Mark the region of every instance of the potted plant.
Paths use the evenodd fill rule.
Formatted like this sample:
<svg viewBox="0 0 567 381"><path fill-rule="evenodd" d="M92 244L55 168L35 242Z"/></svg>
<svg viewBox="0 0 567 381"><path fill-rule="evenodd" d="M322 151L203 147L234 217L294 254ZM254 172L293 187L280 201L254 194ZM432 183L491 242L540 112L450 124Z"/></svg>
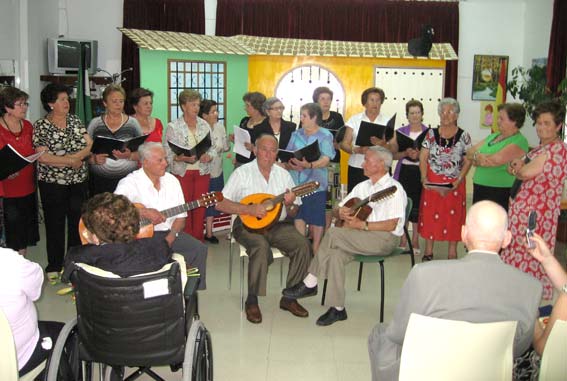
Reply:
<svg viewBox="0 0 567 381"><path fill-rule="evenodd" d="M518 98L522 101L527 112L530 117L538 104L542 102L557 99L564 105L567 104L567 79L564 78L559 84L557 89L557 93L552 92L547 86L547 82L546 73L547 67L535 65L528 69L520 66L513 68L511 74L511 78L507 83L508 90L514 98Z"/></svg>

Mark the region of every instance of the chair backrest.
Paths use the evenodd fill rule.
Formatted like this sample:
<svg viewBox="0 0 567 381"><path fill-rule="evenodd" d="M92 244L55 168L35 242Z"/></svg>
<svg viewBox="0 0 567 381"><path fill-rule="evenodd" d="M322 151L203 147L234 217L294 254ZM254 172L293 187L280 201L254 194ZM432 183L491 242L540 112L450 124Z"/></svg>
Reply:
<svg viewBox="0 0 567 381"><path fill-rule="evenodd" d="M433 380L437 381L452 380L493 380L512 380L513 360L513 343L517 322L509 321L489 323L474 323L434 318L412 313L410 317L402 349L399 380Z"/></svg>
<svg viewBox="0 0 567 381"><path fill-rule="evenodd" d="M411 198L407 197L407 202L405 214L405 220L406 224L409 220L409 216L410 218L411 211L413 207L413 202Z"/></svg>
<svg viewBox="0 0 567 381"><path fill-rule="evenodd" d="M75 289L78 327L81 359L115 365L138 366L147 366L182 363L184 356L186 329L180 271L178 263L174 263L165 271L140 276L125 278L108 278L92 274L78 266L70 277Z"/></svg>
<svg viewBox="0 0 567 381"><path fill-rule="evenodd" d="M552 328L552 330L547 340L541 360L539 381L558 381L565 380L567 376L567 321L560 320L556 320Z"/></svg>
<svg viewBox="0 0 567 381"><path fill-rule="evenodd" d="M10 325L2 310L0 308L0 380L11 381L18 381L18 367L16 349Z"/></svg>

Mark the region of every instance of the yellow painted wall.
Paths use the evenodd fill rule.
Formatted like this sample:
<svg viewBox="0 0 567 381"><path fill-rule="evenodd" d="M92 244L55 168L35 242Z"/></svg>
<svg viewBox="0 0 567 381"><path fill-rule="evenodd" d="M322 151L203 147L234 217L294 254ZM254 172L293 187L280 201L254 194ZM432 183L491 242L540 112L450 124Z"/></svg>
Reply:
<svg viewBox="0 0 567 381"><path fill-rule="evenodd" d="M346 94L344 120L348 120L352 115L362 111L363 107L360 102L361 93L367 88L374 86L374 74L376 66L404 67L413 68L445 68L445 60L439 60L403 59L336 57L264 56L249 56L248 69L248 85L249 91L260 91L268 97L275 95L275 89L280 79L289 71L298 66L312 64L321 66L335 74L342 83ZM348 154L344 153L341 157L341 183L347 183L347 168Z"/></svg>

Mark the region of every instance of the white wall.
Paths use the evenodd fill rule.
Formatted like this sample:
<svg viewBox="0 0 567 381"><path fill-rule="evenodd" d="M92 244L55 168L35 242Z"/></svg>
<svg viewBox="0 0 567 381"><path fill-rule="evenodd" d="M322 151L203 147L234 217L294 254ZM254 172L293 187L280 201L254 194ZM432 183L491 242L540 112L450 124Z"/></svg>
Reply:
<svg viewBox="0 0 567 381"><path fill-rule="evenodd" d="M460 2L460 37L459 48L458 97L462 107L460 125L472 134L474 142L486 137L487 132L478 127L480 103L471 101L472 66L474 54L508 55L510 59L510 69L519 65L530 65L532 58L547 57L552 16L553 0L468 0ZM0 7L0 53L18 51L10 37L12 30L18 30L14 23L19 17L10 17L20 2L29 2L29 74L32 102L37 105L35 97L39 95L39 75L47 72L44 42L47 37L54 37L68 29L67 38L90 38L99 40L99 67L114 73L120 70L121 42L121 34L115 29L122 25L123 0L1 0ZM206 34L214 34L217 0L205 0ZM536 143L535 133L529 120L524 127L524 132L532 145ZM30 119L37 118L39 110L34 107L30 111ZM67 11L60 18L60 9Z"/></svg>

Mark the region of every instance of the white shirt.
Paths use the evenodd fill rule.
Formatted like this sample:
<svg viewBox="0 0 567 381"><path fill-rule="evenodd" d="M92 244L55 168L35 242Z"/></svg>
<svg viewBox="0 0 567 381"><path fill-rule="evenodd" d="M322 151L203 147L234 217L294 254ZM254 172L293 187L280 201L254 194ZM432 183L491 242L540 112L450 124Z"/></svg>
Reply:
<svg viewBox="0 0 567 381"><path fill-rule="evenodd" d="M33 302L40 298L43 279L43 269L36 263L29 261L12 249L0 248L0 266L5 270L0 278L0 308L5 315L10 325L15 343L19 370L27 363L33 353L39 338L39 334L37 312Z"/></svg>
<svg viewBox="0 0 567 381"><path fill-rule="evenodd" d="M388 220L398 218L398 222L396 227L391 233L397 236L403 236L403 228L405 221L405 213L407 202L407 197L403 188L399 182L394 179L387 173L374 184L368 179L356 185L340 204L341 207L349 200L355 197L360 199L364 199L377 192L392 186L396 186L397 190L394 194L380 201L367 204L373 209L367 220L369 222L375 222Z"/></svg>
<svg viewBox="0 0 567 381"><path fill-rule="evenodd" d="M352 148L356 147L356 141L361 122L364 121L378 124L382 125L386 125L389 120L390 119L382 114L378 115L375 120L370 120L365 112L353 115L347 122L346 125L352 128L353 131L352 136ZM349 166L357 168L361 168L364 158L364 154L354 154L354 153L350 155L348 163Z"/></svg>
<svg viewBox="0 0 567 381"><path fill-rule="evenodd" d="M288 189L295 187L295 183L288 171L275 164L272 166L268 182L261 173L258 167L256 159L251 162L242 165L233 172L227 182L222 192L225 198L235 202L239 202L245 197L252 194L261 193L270 194L276 196L283 193ZM286 218L286 211L284 207L281 212L280 221ZM296 206L301 204L300 198L296 198L295 202Z"/></svg>
<svg viewBox="0 0 567 381"><path fill-rule="evenodd" d="M139 203L143 205L147 208L152 208L160 211L185 204L185 202L181 186L176 177L167 172L160 179L160 190L158 191L150 179L146 174L142 167L128 175L119 182L114 193L123 195L129 199L132 203ZM187 213L183 213L169 218L164 222L153 227L155 231L163 231L170 230L175 219L187 217Z"/></svg>
<svg viewBox="0 0 567 381"><path fill-rule="evenodd" d="M225 128L221 122L217 122L213 127L211 136L212 144L214 148L218 155L211 160L210 176L213 178L219 177L223 172L223 153L229 150L230 148Z"/></svg>

